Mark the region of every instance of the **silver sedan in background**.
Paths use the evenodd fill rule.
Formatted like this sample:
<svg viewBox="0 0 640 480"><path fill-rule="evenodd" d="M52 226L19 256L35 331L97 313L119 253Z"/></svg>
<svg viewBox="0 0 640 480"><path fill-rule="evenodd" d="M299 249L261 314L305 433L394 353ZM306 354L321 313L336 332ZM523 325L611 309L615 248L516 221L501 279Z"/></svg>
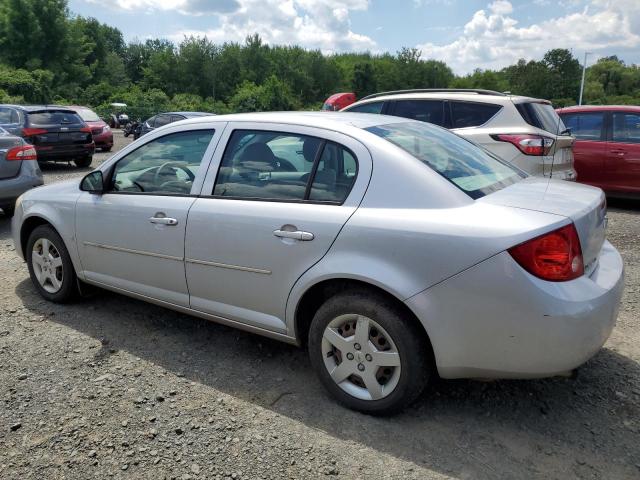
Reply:
<svg viewBox="0 0 640 480"><path fill-rule="evenodd" d="M0 127L0 209L8 216L13 215L15 200L23 193L32 188L43 184L43 177L38 164L36 149L31 145L26 143L22 138L12 135Z"/></svg>
<svg viewBox="0 0 640 480"><path fill-rule="evenodd" d="M26 259L33 283L43 297L56 303L71 300L87 283L184 312L306 347L321 381L338 400L352 408L371 413L396 412L418 397L434 374L447 378L534 378L568 373L597 353L613 329L623 288L623 265L619 253L605 240L606 204L601 189L529 176L484 150L437 126L396 117L342 113L306 113L249 114L195 118L160 128L128 146L83 179L59 183L27 192L18 201L12 229L17 252Z"/></svg>

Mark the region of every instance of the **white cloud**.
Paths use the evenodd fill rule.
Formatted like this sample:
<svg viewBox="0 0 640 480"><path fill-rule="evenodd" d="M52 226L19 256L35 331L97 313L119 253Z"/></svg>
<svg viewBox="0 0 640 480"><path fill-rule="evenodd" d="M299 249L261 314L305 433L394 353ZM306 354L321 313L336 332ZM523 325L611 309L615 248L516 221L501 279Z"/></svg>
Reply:
<svg viewBox="0 0 640 480"><path fill-rule="evenodd" d="M351 11L366 10L369 6L369 0L176 0L115 0L111 7L132 11L176 11L184 15L216 15L219 26L205 30L181 30L168 37L175 41L181 41L186 36L205 36L214 42L243 41L249 34L258 33L265 42L272 44L297 44L310 48L318 48L326 52L353 50L368 50L376 47L375 41L366 35L352 31L350 17ZM103 0L86 0L93 3Z"/></svg>
<svg viewBox="0 0 640 480"><path fill-rule="evenodd" d="M593 0L579 12L570 13L527 26L520 26L518 20L512 17L513 5L505 0L498 0L489 4L487 8L476 12L466 24L460 37L451 43L442 45L428 43L417 46L423 51L423 58L433 58L446 61L456 73L468 73L477 68L488 68L497 69L514 63L521 58L530 59L539 58L547 51L553 48L571 48L576 53L586 50L597 52L606 49L616 48L621 51L640 48L640 15L637 0Z"/></svg>

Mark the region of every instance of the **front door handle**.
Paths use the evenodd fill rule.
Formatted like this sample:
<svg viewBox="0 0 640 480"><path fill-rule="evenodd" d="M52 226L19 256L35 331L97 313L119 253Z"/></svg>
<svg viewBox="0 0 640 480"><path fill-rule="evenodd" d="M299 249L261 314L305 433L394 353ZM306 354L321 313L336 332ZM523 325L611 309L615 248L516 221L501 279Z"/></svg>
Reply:
<svg viewBox="0 0 640 480"><path fill-rule="evenodd" d="M611 152L618 155L619 156L624 156L626 154L626 150L616 149L612 149Z"/></svg>
<svg viewBox="0 0 640 480"><path fill-rule="evenodd" d="M149 221L154 224L166 225L170 226L174 226L178 224L178 220L174 218L166 217L165 213L159 212L154 215L154 216L149 218Z"/></svg>
<svg viewBox="0 0 640 480"><path fill-rule="evenodd" d="M310 241L314 239L313 233L298 230L294 231L281 230L279 229L273 232L274 236L282 238L292 239L302 241Z"/></svg>

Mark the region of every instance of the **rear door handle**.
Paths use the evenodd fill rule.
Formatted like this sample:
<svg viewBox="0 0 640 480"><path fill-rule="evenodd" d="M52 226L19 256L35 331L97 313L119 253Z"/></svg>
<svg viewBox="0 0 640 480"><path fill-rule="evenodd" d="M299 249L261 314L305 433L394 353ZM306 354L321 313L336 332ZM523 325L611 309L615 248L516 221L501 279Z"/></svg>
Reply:
<svg viewBox="0 0 640 480"><path fill-rule="evenodd" d="M302 241L310 241L314 239L313 233L302 231L287 231L278 229L273 232L274 236L282 238L292 239Z"/></svg>
<svg viewBox="0 0 640 480"><path fill-rule="evenodd" d="M160 212L158 212L154 216L149 218L149 221L154 224L166 225L170 226L174 226L178 224L178 220L177 219L164 216L164 214Z"/></svg>

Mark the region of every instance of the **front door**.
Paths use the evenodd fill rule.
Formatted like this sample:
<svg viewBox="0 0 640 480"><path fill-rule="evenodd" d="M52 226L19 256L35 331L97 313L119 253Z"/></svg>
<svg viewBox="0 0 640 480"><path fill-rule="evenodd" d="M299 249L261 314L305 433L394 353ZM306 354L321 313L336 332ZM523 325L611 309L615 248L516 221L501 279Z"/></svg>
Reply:
<svg viewBox="0 0 640 480"><path fill-rule="evenodd" d="M191 208L187 228L185 252L186 270L192 308L198 310L280 333L286 333L284 318L287 298L296 280L326 254L343 226L356 209L365 191L371 171L371 161L367 150L358 142L341 134L312 128L274 126L268 129L263 125L230 125L226 134L226 148L217 152L212 165L221 165L205 183L202 194L209 193L209 198L199 198Z"/></svg>
<svg viewBox="0 0 640 480"><path fill-rule="evenodd" d="M177 305L189 306L184 267L184 241L188 212L195 200L192 190L204 174L201 163L212 154L214 131L210 129L199 129L168 134L150 141L118 160L107 175L108 191L101 195L83 193L77 203L76 216L77 243L83 270L87 280L169 302Z"/></svg>
<svg viewBox="0 0 640 480"><path fill-rule="evenodd" d="M609 173L610 179L609 190L627 193L640 193L640 113L614 111L612 115L612 128L611 139L608 145L608 154L606 160L606 168Z"/></svg>

